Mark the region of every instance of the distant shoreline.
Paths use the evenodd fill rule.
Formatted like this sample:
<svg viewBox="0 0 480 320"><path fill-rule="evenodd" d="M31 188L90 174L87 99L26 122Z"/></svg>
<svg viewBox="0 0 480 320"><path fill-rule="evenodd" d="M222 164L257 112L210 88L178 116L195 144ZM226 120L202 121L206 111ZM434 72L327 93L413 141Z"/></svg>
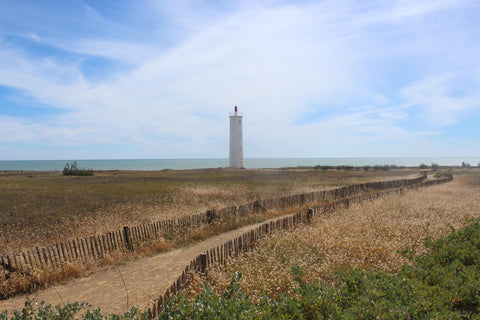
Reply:
<svg viewBox="0 0 480 320"><path fill-rule="evenodd" d="M259 169L266 168L270 169L325 166L352 166L350 167L380 166L417 167L423 164L430 167L433 164L441 166L461 167L463 162L473 167L477 167L480 162L480 158L425 158L421 157L415 158L395 158L390 158L247 158L244 160L245 168L250 169ZM98 171L109 171L113 170L130 171L148 171L198 169L209 169L224 168L228 167L228 159L120 159L116 160L77 160L79 168L92 169ZM73 162L73 160L20 160L16 161L6 160L0 160L0 171L61 171L67 163Z"/></svg>
<svg viewBox="0 0 480 320"><path fill-rule="evenodd" d="M414 169L425 170L441 170L466 169L473 169L480 168L480 165L470 165L464 166L460 165L439 165L435 164L431 165L426 165L422 164L418 166L381 165L369 166L371 165L349 166L342 165L324 166L319 165L313 166L278 167L266 168L233 168L229 167L207 168L167 169L150 170L128 169L110 169L104 170L92 169L98 173L112 173L117 172L121 173L148 172L173 171L201 171L224 170L234 171L237 170L323 170L350 171L361 170L372 171L403 170L410 170ZM44 170L0 169L0 173L61 173L63 170Z"/></svg>

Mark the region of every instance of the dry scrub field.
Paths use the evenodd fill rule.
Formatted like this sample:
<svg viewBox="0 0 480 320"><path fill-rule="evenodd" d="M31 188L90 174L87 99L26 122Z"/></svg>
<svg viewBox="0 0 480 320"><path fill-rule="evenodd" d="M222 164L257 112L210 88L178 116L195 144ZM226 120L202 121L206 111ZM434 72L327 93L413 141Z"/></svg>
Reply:
<svg viewBox="0 0 480 320"><path fill-rule="evenodd" d="M259 199L273 198L362 182L402 178L406 176L418 175L419 169L392 169L387 171L343 170L288 169L265 170L204 169L206 170L166 170L153 172L119 171L97 172L95 176L87 177L64 176L60 173L50 172L0 172L0 250L0 254L19 252L27 248L63 241L70 238L83 237L120 229L126 225L140 224L198 213L206 210L241 204Z"/></svg>
<svg viewBox="0 0 480 320"><path fill-rule="evenodd" d="M450 232L452 226L457 229L463 226L470 217L480 217L480 170L471 170L467 172L457 172L452 182L408 192L403 195L396 194L333 211L329 215L316 220L309 226L300 227L294 230L275 234L260 241L254 250L245 253L225 265L218 265L208 271L206 280L197 276L188 289L189 296L193 296L200 291L202 281L207 280L219 293L223 292L231 280L234 271L243 272L242 287L252 298L258 298L264 293L275 295L281 292L292 293L296 285L291 272L292 266L299 266L306 271L307 281L318 279L334 285L337 271L343 271L353 268L372 270L396 271L408 260L398 252L408 247L416 253L425 252L424 240L427 236L435 239Z"/></svg>

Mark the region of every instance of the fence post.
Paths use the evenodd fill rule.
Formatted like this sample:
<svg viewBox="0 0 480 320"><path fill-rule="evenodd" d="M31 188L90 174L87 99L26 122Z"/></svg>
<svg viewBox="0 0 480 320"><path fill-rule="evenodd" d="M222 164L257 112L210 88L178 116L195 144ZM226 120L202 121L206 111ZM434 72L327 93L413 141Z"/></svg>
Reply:
<svg viewBox="0 0 480 320"><path fill-rule="evenodd" d="M125 245L128 251L133 251L133 246L131 232L130 228L128 226L124 226L123 230L125 241Z"/></svg>
<svg viewBox="0 0 480 320"><path fill-rule="evenodd" d="M206 254L205 252L200 254L200 272L205 273L207 268L207 252Z"/></svg>
<svg viewBox="0 0 480 320"><path fill-rule="evenodd" d="M215 210L208 210L207 213L207 223L210 224L212 223L216 216L216 214Z"/></svg>
<svg viewBox="0 0 480 320"><path fill-rule="evenodd" d="M307 213L307 222L310 226L311 225L313 214L313 210L312 208L308 208Z"/></svg>
<svg viewBox="0 0 480 320"><path fill-rule="evenodd" d="M12 267L12 262L9 255L7 255L4 259L2 255L2 266L8 271L12 272L16 272L18 269L13 266Z"/></svg>
<svg viewBox="0 0 480 320"><path fill-rule="evenodd" d="M259 214L257 213L262 213L266 211L266 209L261 205L259 200L256 200L253 204L253 212Z"/></svg>

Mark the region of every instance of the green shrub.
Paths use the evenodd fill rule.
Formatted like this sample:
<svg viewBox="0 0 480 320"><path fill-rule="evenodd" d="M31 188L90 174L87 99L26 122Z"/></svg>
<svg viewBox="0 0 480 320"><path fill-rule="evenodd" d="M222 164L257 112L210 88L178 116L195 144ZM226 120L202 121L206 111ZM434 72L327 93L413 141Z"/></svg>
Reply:
<svg viewBox="0 0 480 320"><path fill-rule="evenodd" d="M390 170L390 166L388 165L376 165L372 168L376 171L386 171Z"/></svg>
<svg viewBox="0 0 480 320"><path fill-rule="evenodd" d="M467 162L462 161L462 163L461 167L464 168L471 168L471 165Z"/></svg>
<svg viewBox="0 0 480 320"><path fill-rule="evenodd" d="M433 176L436 178L452 178L453 176L452 172L451 171L445 172L439 171Z"/></svg>
<svg viewBox="0 0 480 320"><path fill-rule="evenodd" d="M266 295L257 303L252 303L238 285L241 275L234 275L232 282L223 297L216 295L213 290L206 285L204 291L191 302L181 295L171 299L159 319L208 319L212 318L253 319L474 319L480 319L480 220L474 220L470 225L458 231L452 230L451 234L434 242L427 239L425 244L432 252L416 256L407 250L404 253L409 255L414 263L411 267L407 264L396 274L367 271L357 269L341 274L338 283L333 287L320 282L306 283L304 279L304 272L298 268L292 269L299 287L293 295L281 294L274 298Z"/></svg>
<svg viewBox="0 0 480 320"><path fill-rule="evenodd" d="M77 162L75 161L71 164L67 163L64 168L63 171L63 175L67 175L82 176L93 176L94 174L94 170L92 169L81 169L77 167Z"/></svg>
<svg viewBox="0 0 480 320"><path fill-rule="evenodd" d="M305 272L297 267L291 268L298 286L292 294L280 293L274 298L265 294L258 302L254 302L241 290L240 281L242 276L239 272L234 274L231 282L223 294L219 295L206 283L200 295L191 301L181 294L168 299L164 309L157 318L162 319L480 319L480 219L475 219L467 226L457 231L452 228L451 234L434 241L426 238L425 245L431 251L417 256L407 248L402 253L411 259L412 265L405 264L401 270L395 274L354 269L340 274L337 283L334 287L318 281L309 283L305 281ZM90 310L85 304L77 303L53 307L43 304L34 308L28 299L22 312L15 312L11 320L30 319L69 319L81 309L88 308L81 319L147 319L148 315L134 308L122 315L103 315L99 309ZM8 315L6 311L0 314L0 320L7 320Z"/></svg>
<svg viewBox="0 0 480 320"><path fill-rule="evenodd" d="M353 170L354 168L353 166L345 165L340 165L335 168L338 170Z"/></svg>
<svg viewBox="0 0 480 320"><path fill-rule="evenodd" d="M121 315L111 314L103 314L99 308L92 309L87 303L81 303L77 302L73 303L68 303L62 307L58 305L54 307L44 302L36 303L28 298L25 302L24 306L21 311L14 311L12 316L9 319L7 311L0 313L0 320L60 320L80 319L87 320L145 320L149 319L148 313L139 311L135 306L128 311Z"/></svg>
<svg viewBox="0 0 480 320"><path fill-rule="evenodd" d="M322 165L318 165L314 166L314 169L316 169L319 170L317 169L327 170L331 167L330 166Z"/></svg>

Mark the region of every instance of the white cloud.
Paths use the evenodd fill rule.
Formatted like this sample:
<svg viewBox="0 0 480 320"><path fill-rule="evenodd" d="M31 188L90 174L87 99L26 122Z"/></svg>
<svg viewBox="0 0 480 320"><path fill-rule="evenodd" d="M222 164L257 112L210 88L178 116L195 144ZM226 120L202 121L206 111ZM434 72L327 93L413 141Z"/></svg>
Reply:
<svg viewBox="0 0 480 320"><path fill-rule="evenodd" d="M435 76L428 77L412 85L401 90L401 94L407 99L408 103L422 109L427 121L437 126L442 126L452 124L458 122L460 118L466 115L469 111L480 110L480 94L478 94L479 86L469 89L460 88L467 84L452 74L444 74L439 76Z"/></svg>
<svg viewBox="0 0 480 320"><path fill-rule="evenodd" d="M441 126L459 121L462 115L478 108L478 90L462 91L460 95L452 93L457 76L440 72L441 76L428 76L418 81L418 73L432 74L431 68L449 71L453 65L442 62L448 53L448 61L457 61L457 55L447 48L430 57L432 47L440 47L439 39L427 40L428 28L419 32L418 20L409 21L442 10L455 8L458 4L452 1L428 2L398 1L364 6L355 1L326 2L297 5L257 5L228 8L227 14L208 8L195 12L188 7L161 3L159 11L184 32L176 43L163 46L157 37L160 31L152 30L152 40L125 41L112 37L48 37L33 32L28 35L33 40L83 55L104 57L129 63L130 69L118 71L117 76L103 81L91 82L81 74L81 59L32 58L20 48L0 48L0 85L18 88L43 104L57 108L63 112L44 121L3 117L2 142L47 142L52 145L75 144L119 144L140 146L151 151L151 157L222 157L227 155L228 111L237 104L244 113L247 138L250 144L246 149L249 156L313 156L333 145L365 145L440 135L440 129L404 129L403 123L412 119L413 105L422 108L428 121ZM410 61L423 54L432 61L420 70L416 70L400 83L393 83L389 92L380 92L385 77L390 71L377 66L378 60L389 61L401 75L403 61ZM310 114L323 115L301 125L296 120ZM470 47L466 36L461 53ZM93 13L94 21L105 21L103 17ZM467 66L478 66L472 58ZM462 74L469 82L473 74Z"/></svg>
<svg viewBox="0 0 480 320"><path fill-rule="evenodd" d="M47 143L65 144L70 138L72 142L78 141L81 136L74 130L61 127L57 127L40 124L13 117L0 116L0 143Z"/></svg>

